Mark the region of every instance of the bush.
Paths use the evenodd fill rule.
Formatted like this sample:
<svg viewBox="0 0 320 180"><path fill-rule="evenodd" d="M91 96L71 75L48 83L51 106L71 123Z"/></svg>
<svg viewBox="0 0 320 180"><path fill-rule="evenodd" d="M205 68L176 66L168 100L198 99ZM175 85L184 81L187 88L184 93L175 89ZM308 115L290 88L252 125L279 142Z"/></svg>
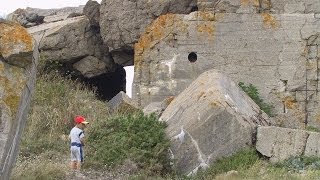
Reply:
<svg viewBox="0 0 320 180"><path fill-rule="evenodd" d="M139 112L125 115L121 114L110 118L97 121L93 124L88 133L89 135L87 142L89 150L88 154L90 154L87 160L92 164L97 164L101 166L113 167L117 165L121 165L125 160L129 159L137 163L138 167L143 169L152 174L164 173L169 170L168 148L170 143L168 138L166 136L164 130L166 126L163 122L158 121L155 115L148 116L144 116L142 112Z"/></svg>
<svg viewBox="0 0 320 180"><path fill-rule="evenodd" d="M263 102L264 101L260 98L259 93L256 87L251 84L250 83L247 87L243 82L239 82L238 84L243 91L258 105L262 111L263 111L271 117L275 116L274 115L272 112L274 107L273 106Z"/></svg>

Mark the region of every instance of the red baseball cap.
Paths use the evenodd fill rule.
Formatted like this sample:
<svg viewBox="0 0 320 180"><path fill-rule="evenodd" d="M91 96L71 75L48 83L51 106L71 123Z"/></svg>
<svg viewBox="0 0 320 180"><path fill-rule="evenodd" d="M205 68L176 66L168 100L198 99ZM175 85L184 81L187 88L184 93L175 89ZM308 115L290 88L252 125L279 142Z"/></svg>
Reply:
<svg viewBox="0 0 320 180"><path fill-rule="evenodd" d="M74 119L74 121L78 124L82 123L83 124L89 124L89 122L87 122L83 116L76 116Z"/></svg>

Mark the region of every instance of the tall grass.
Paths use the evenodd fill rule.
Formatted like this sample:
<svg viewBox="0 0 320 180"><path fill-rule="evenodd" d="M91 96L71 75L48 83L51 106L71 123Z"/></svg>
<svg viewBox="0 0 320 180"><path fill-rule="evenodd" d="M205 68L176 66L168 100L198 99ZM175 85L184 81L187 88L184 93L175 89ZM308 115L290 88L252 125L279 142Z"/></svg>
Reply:
<svg viewBox="0 0 320 180"><path fill-rule="evenodd" d="M39 154L48 150L55 150L61 152L67 152L69 143L67 139L69 132L73 125L73 117L76 115L83 115L90 122L94 122L95 120L104 118L109 115L109 110L106 104L96 99L94 92L86 88L81 84L51 72L51 73L45 75L41 75L37 80L35 93L28 118L28 122L22 140L21 151L22 155L35 154Z"/></svg>

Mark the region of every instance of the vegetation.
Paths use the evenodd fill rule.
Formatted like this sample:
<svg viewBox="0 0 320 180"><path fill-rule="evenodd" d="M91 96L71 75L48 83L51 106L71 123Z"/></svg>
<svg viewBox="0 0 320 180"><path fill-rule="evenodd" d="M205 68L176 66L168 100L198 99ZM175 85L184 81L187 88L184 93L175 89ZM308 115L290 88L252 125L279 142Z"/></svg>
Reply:
<svg viewBox="0 0 320 180"><path fill-rule="evenodd" d="M10 179L16 180L25 179L68 179L69 147L69 141L66 137L73 125L73 116L80 114L86 117L91 123L86 131L87 137L87 142L85 149L87 155L84 168L90 171L106 167L98 173L109 171L114 172L115 168L127 164L136 165L138 170L131 174L129 179L245 179L317 179L320 175L320 158L295 157L278 164L272 164L260 157L254 149L246 149L239 152L230 157L221 158L206 170L200 172L193 177L180 176L170 171L170 163L167 156L167 150L169 146L169 141L165 136L164 129L166 125L158 121L155 116L144 116L141 112L121 113L111 115L105 103L97 100L94 93L80 84L69 79L63 78L53 73L39 76L27 126L23 136L20 155L16 166ZM256 95L252 97L258 98L258 92L252 85L247 86L241 85L250 93ZM126 171L127 165L125 167L119 171Z"/></svg>
<svg viewBox="0 0 320 180"><path fill-rule="evenodd" d="M219 159L210 168L203 172L199 173L198 174L196 178L199 179L213 179L216 175L227 172L233 170L239 171L247 169L253 166L259 159L258 155L255 149L251 148L253 149L245 149L241 151L240 151L232 156Z"/></svg>
<svg viewBox="0 0 320 180"><path fill-rule="evenodd" d="M93 161L101 165L110 167L122 164L125 160L129 159L137 163L138 167L145 170L149 173L154 174L163 174L169 171L170 164L167 156L169 145L169 140L166 136L164 130L166 126L164 123L159 121L154 115L148 116L144 116L142 112L136 112L138 113L123 115L119 115L103 120L96 121L96 123L90 128L88 142L90 149L88 161Z"/></svg>
<svg viewBox="0 0 320 180"><path fill-rule="evenodd" d="M243 82L239 82L238 84L243 91L247 93L246 94L260 107L260 109L270 116L273 117L274 115L272 112L274 107L273 106L268 104L262 101L264 100L260 98L259 93L257 88L251 84L250 83L247 87Z"/></svg>

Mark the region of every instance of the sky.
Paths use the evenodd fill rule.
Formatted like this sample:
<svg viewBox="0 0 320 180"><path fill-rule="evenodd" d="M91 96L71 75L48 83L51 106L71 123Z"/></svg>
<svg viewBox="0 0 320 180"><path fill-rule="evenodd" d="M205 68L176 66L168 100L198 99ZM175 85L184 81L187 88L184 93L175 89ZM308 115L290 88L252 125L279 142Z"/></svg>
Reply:
<svg viewBox="0 0 320 180"><path fill-rule="evenodd" d="M67 7L76 7L80 5L85 5L88 0L0 0L0 17L3 17L8 14L19 8L24 8L28 7L46 9L58 8ZM134 69L133 66L128 66L130 67L125 67L127 78L126 76L127 81L126 90L129 97L132 97L132 89L133 73ZM95 0L100 3L102 1L100 0Z"/></svg>

